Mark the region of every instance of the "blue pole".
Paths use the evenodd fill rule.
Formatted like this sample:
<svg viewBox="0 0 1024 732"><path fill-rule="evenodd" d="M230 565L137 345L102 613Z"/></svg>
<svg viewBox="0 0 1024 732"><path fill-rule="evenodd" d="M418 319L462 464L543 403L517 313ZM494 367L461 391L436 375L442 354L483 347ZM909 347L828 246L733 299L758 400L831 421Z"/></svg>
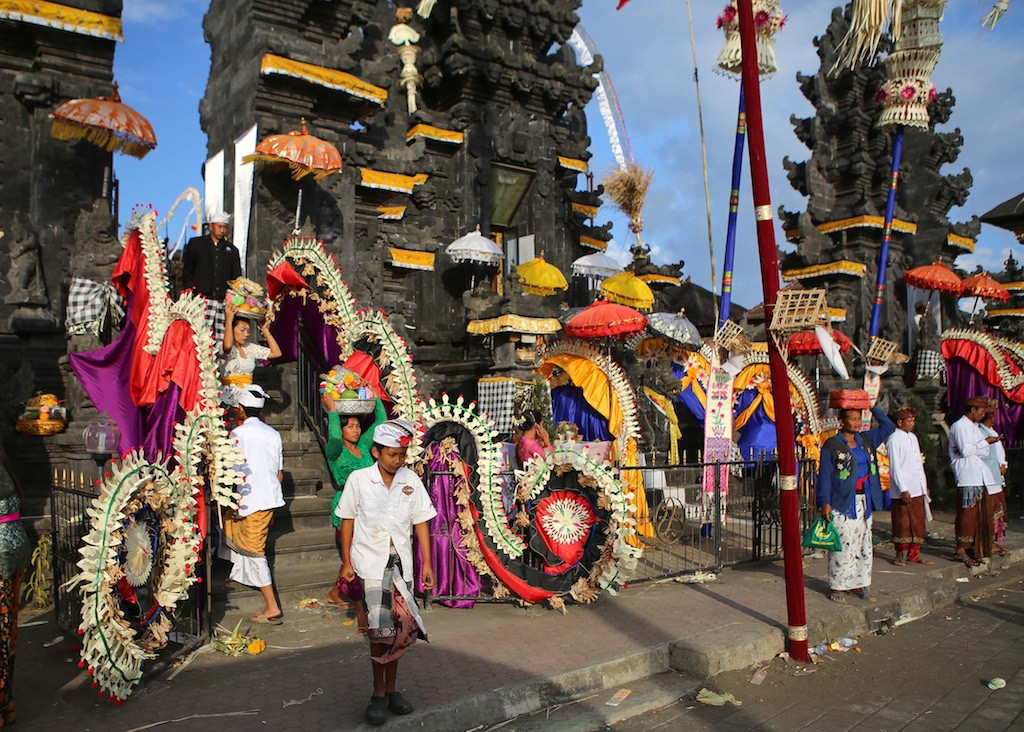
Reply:
<svg viewBox="0 0 1024 732"><path fill-rule="evenodd" d="M739 190L741 181L746 131L746 120L744 90L741 84L740 89L738 113L732 170L732 179L729 204L728 224L723 266L722 287L722 294L720 305L719 327L721 327L729 317L731 302L739 197Z"/></svg>
<svg viewBox="0 0 1024 732"><path fill-rule="evenodd" d="M898 187L899 169L901 160L904 131L904 127L900 124L896 129L893 145L893 153L882 240L879 256L879 261L875 297L872 310L869 333L869 345L878 337L883 299L885 288L888 254L892 236L892 228L896 195Z"/></svg>

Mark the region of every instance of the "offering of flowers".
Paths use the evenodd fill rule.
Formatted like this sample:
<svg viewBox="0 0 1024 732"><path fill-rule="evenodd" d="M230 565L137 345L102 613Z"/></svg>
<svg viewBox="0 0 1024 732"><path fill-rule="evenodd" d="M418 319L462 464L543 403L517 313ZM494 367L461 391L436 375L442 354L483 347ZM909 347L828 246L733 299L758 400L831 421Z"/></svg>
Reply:
<svg viewBox="0 0 1024 732"><path fill-rule="evenodd" d="M67 416L66 409L60 402L54 394L44 394L40 392L26 401L25 405L16 423L16 430L25 434L46 435L55 434L64 430L67 423Z"/></svg>
<svg viewBox="0 0 1024 732"><path fill-rule="evenodd" d="M326 374L321 374L320 392L330 397L334 400L336 411L340 414L366 414L372 412L375 404L376 396L367 383L356 374L350 370L338 365L333 368Z"/></svg>
<svg viewBox="0 0 1024 732"><path fill-rule="evenodd" d="M257 320L264 320L266 313L266 302L263 287L257 283L245 277L240 277L228 283L228 290L225 300L226 305L233 305L236 309L236 316Z"/></svg>

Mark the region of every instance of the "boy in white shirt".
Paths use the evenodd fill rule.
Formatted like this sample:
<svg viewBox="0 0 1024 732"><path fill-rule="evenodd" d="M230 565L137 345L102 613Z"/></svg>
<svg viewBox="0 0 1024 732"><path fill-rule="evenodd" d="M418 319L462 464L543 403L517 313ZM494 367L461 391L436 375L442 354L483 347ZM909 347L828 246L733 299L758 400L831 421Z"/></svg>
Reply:
<svg viewBox="0 0 1024 732"><path fill-rule="evenodd" d="M363 602L366 608L373 675L373 693L365 714L366 721L374 725L384 724L389 710L395 714L410 714L414 707L396 691L397 662L418 637L427 638L411 589L413 569L411 533L415 532L422 557L422 582L425 589L433 589L434 583L430 547L428 521L437 514L419 477L404 466L409 446L415 436L413 426L404 420L394 418L375 427L371 452L376 461L374 465L353 472L348 479L336 512L341 519L342 579L351 582L358 576L363 586Z"/></svg>
<svg viewBox="0 0 1024 732"><path fill-rule="evenodd" d="M919 442L914 431L916 416L911 408L903 407L894 412L897 428L886 442L890 463L892 531L896 556L893 563L898 566L903 566L910 562L928 564L935 563L920 556L920 550L926 539L928 489Z"/></svg>

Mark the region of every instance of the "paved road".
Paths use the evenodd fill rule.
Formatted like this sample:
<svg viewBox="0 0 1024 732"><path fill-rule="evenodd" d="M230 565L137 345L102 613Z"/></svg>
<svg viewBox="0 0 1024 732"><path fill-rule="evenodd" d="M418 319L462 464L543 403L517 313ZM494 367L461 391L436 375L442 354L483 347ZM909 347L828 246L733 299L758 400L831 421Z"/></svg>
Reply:
<svg viewBox="0 0 1024 732"><path fill-rule="evenodd" d="M695 702L692 694L673 705L608 728L620 732L667 732L671 730L826 730L927 731L956 730L984 732L1024 728L1024 569L1005 570L998 586L990 586L986 593L966 597L964 603L892 630L883 637L869 636L857 640L862 652L830 653L811 668L778 658L769 665L762 685L751 684L751 671L724 673L706 684L713 691L732 693L743 706L711 707ZM991 691L985 683L994 677L1004 678L1008 686L1001 690Z"/></svg>

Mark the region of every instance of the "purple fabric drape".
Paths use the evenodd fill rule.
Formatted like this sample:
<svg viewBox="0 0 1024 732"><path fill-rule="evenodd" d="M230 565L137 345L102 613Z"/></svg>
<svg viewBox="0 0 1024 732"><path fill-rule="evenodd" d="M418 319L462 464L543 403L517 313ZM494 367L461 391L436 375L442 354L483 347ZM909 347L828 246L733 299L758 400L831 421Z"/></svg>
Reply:
<svg viewBox="0 0 1024 732"><path fill-rule="evenodd" d="M72 367L84 390L99 411L104 412L114 420L121 434L120 454L142 446L148 460L155 460L160 453L166 456L171 454L171 445L174 435L173 424L184 419L184 413L179 404L180 387L172 383L168 389L159 395L153 405L142 407L135 405L131 398L127 375L131 373L131 363L137 329L131 319L126 317L123 329L113 342L98 350L70 354ZM126 311L131 313L131 298Z"/></svg>
<svg viewBox="0 0 1024 732"><path fill-rule="evenodd" d="M947 388L947 404L952 414L962 414L967 400L974 396L981 396L996 399L998 403L997 419L995 427L996 431L1004 435L1009 442L1015 442L1024 438L1024 405L1007 399L999 388L987 382L982 375L963 360L955 358L946 361Z"/></svg>
<svg viewBox="0 0 1024 732"><path fill-rule="evenodd" d="M448 473L450 469L447 461L442 457L440 444L436 443L428 448L428 474L433 475L428 490L438 515L430 521L431 555L435 577L434 595L473 597L480 593L480 579L475 569L466 557L465 549L458 548L461 530L458 520L455 494L459 484L459 477L447 474L435 475L435 473ZM420 571L422 560L418 545L414 557L416 592L424 593ZM449 607L470 609L476 604L472 600L438 601Z"/></svg>
<svg viewBox="0 0 1024 732"><path fill-rule="evenodd" d="M583 441L611 441L615 438L609 432L607 420L587 402L580 387L567 385L554 388L551 392L551 399L553 419L556 426L562 421L566 421L577 426Z"/></svg>
<svg viewBox="0 0 1024 732"><path fill-rule="evenodd" d="M298 324L301 318L304 331L320 357L328 367L338 363L340 359L340 348L337 341L337 330L326 324L319 310L318 304L312 298L286 297L271 326L271 331L281 348L283 355L273 362L278 363L285 363L297 360L297 340Z"/></svg>

